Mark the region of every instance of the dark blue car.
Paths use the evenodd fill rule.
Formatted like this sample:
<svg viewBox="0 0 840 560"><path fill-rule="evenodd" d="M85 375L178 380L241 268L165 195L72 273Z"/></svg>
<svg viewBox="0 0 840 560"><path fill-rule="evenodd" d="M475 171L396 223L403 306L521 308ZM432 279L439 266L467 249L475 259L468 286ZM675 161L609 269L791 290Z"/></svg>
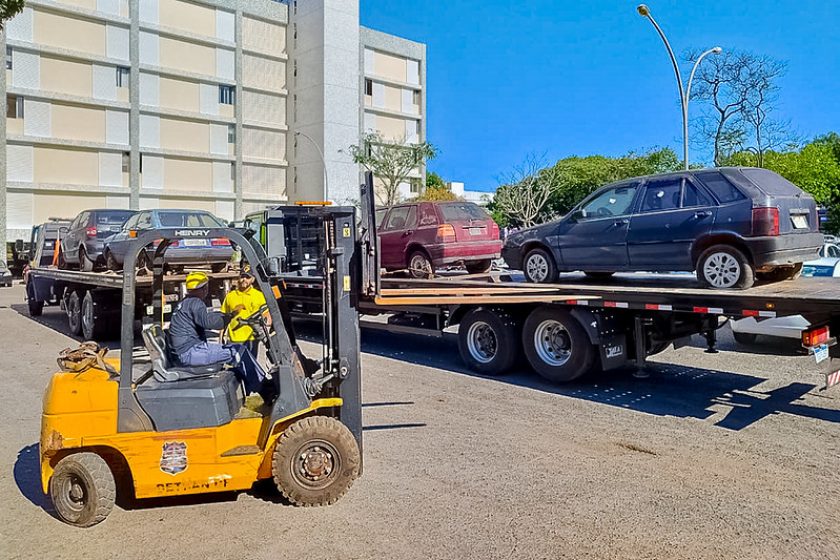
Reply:
<svg viewBox="0 0 840 560"><path fill-rule="evenodd" d="M600 188L563 218L509 235L501 254L511 268L523 270L528 281L541 283L554 282L559 272L582 271L594 278L604 279L619 271L696 271L698 279L707 286L718 289L751 287L755 280L778 281L797 277L801 273L803 261L814 259L823 242L814 199L778 174L764 169L739 167L698 170L629 179Z"/></svg>

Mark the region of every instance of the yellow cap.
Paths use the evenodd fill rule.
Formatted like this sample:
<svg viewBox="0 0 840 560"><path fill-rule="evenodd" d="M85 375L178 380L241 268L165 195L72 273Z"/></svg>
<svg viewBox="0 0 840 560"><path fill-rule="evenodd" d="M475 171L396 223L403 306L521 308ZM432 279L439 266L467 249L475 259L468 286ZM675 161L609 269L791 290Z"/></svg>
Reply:
<svg viewBox="0 0 840 560"><path fill-rule="evenodd" d="M200 288L204 286L208 283L208 277L206 273L199 271L195 271L189 273L186 278L186 286L188 290L194 290Z"/></svg>

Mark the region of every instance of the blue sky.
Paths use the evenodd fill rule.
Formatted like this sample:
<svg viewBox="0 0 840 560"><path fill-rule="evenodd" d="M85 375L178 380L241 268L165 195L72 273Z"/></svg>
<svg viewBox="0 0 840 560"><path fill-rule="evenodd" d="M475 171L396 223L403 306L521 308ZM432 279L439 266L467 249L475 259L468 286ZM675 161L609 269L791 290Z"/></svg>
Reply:
<svg viewBox="0 0 840 560"><path fill-rule="evenodd" d="M546 154L550 162L569 155L617 154L664 145L681 151L681 123L675 79L664 47L650 23L635 12L637 2L618 0L588 1L512 0L361 0L361 24L426 43L428 62L428 138L442 153L429 166L448 180L465 181L467 189L490 190L496 186L498 177L531 153ZM840 9L835 0L692 0L649 0L648 5L679 55L687 48L723 47L770 55L789 63L787 75L783 77L778 116L791 120L798 132L808 138L840 127ZM709 153L693 148L692 161L707 161Z"/></svg>

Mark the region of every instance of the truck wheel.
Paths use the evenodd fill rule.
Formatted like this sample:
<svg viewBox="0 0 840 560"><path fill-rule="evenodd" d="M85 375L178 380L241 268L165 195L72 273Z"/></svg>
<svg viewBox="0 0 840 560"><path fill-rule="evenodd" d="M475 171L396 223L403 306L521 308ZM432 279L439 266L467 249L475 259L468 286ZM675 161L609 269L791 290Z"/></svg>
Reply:
<svg viewBox="0 0 840 560"><path fill-rule="evenodd" d="M106 324L105 317L97 317L95 304L92 292L87 291L82 299L81 312L81 333L84 340L92 340L96 341L102 339L105 331Z"/></svg>
<svg viewBox="0 0 840 560"><path fill-rule="evenodd" d="M551 255L545 250L541 248L534 248L528 252L523 261L523 270L526 280L533 283L550 283L555 281L557 276L557 268Z"/></svg>
<svg viewBox="0 0 840 560"><path fill-rule="evenodd" d="M491 268L492 264L492 259L483 259L485 260L473 261L465 263L465 268L469 274L479 274L488 272Z"/></svg>
<svg viewBox="0 0 840 560"><path fill-rule="evenodd" d="M77 336L82 334L81 315L81 297L78 291L74 290L67 299L66 306L66 311L68 318L68 324L71 334Z"/></svg>
<svg viewBox="0 0 840 560"><path fill-rule="evenodd" d="M49 493L57 514L62 521L78 527L89 527L103 521L113 509L116 495L115 481L111 471L104 459L95 453L84 452L70 455L59 461L49 482Z"/></svg>
<svg viewBox="0 0 840 560"><path fill-rule="evenodd" d="M506 312L478 308L467 312L460 322L458 334L458 347L462 359L469 369L485 375L493 376L506 373L515 363L521 349L519 328L512 316Z"/></svg>
<svg viewBox="0 0 840 560"><path fill-rule="evenodd" d="M318 506L332 504L344 495L358 476L360 467L360 453L355 439L349 429L337 419L323 416L310 416L297 421L287 427L278 440L273 454L272 473L277 488L291 503L301 506Z"/></svg>
<svg viewBox="0 0 840 560"><path fill-rule="evenodd" d="M528 317L523 327L522 340L525 355L533 369L540 375L551 382L558 383L570 382L583 376L593 368L596 358L596 351L583 328L574 317L564 310L554 307L543 307L535 309Z"/></svg>
<svg viewBox="0 0 840 560"><path fill-rule="evenodd" d="M424 251L418 250L412 253L408 262L409 273L413 278L422 279L432 278L434 275L434 267L430 259Z"/></svg>
<svg viewBox="0 0 840 560"><path fill-rule="evenodd" d="M31 317L39 317L43 314L44 301L37 301L34 296L31 289L27 287L27 298L28 310Z"/></svg>
<svg viewBox="0 0 840 560"><path fill-rule="evenodd" d="M697 269L697 278L705 285L714 289L745 289L753 286L755 279L755 272L747 257L739 250L731 246L725 245L715 245L704 251L698 260Z"/></svg>

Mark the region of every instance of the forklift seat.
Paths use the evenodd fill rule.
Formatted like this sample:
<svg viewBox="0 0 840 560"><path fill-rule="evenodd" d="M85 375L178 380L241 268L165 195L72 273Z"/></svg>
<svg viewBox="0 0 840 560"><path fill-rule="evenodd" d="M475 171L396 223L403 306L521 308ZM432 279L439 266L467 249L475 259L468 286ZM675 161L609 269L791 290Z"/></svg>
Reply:
<svg viewBox="0 0 840 560"><path fill-rule="evenodd" d="M202 366L172 366L169 355L165 332L158 323L145 328L142 332L143 339L152 361L153 375L159 382L171 382L215 375L224 370L224 363L219 363Z"/></svg>

